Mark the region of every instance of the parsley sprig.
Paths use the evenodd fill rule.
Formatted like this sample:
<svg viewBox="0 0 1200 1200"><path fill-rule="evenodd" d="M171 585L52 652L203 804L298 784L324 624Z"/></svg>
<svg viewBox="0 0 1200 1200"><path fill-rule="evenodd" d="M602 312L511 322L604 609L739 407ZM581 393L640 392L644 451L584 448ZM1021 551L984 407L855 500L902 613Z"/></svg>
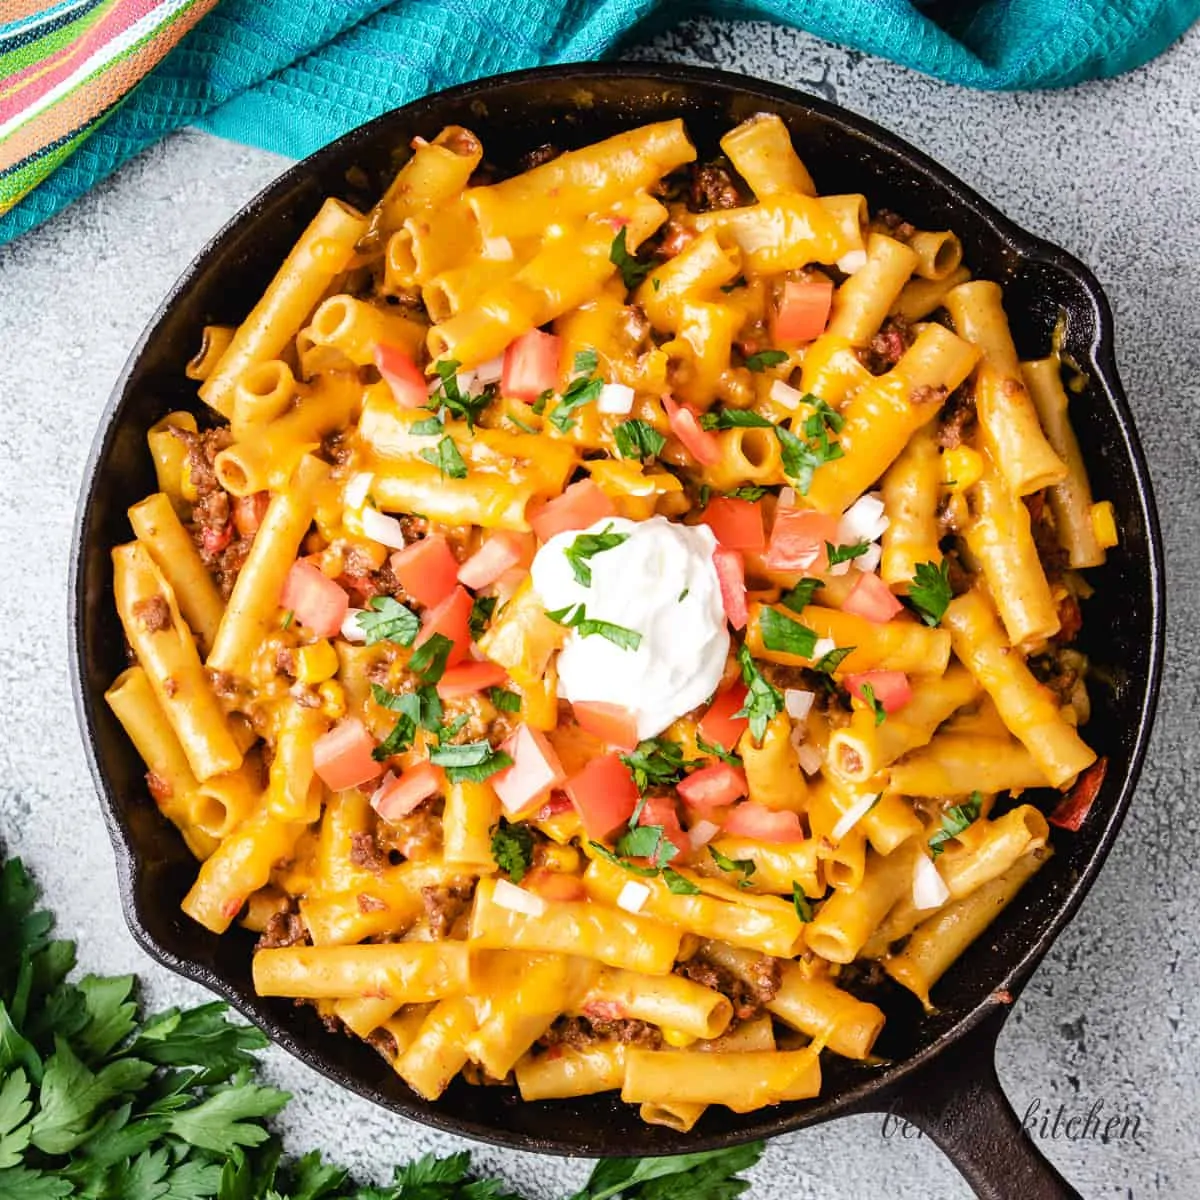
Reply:
<svg viewBox="0 0 1200 1200"><path fill-rule="evenodd" d="M498 824L491 829L491 851L498 867L507 873L514 883L520 883L530 868L532 863L534 841L532 831L524 822L511 823L501 816Z"/></svg>
<svg viewBox="0 0 1200 1200"><path fill-rule="evenodd" d="M614 431L617 450L621 457L629 459L642 459L659 455L666 443L666 438L645 421L638 419L628 419L616 425Z"/></svg>
<svg viewBox="0 0 1200 1200"><path fill-rule="evenodd" d="M666 738L657 737L640 741L632 752L620 755L620 760L630 769L639 792L644 794L652 786L672 787L681 781L689 768L700 765L698 761L685 759L682 747L677 743ZM635 811L635 818L641 814Z"/></svg>
<svg viewBox="0 0 1200 1200"><path fill-rule="evenodd" d="M909 584L908 599L926 624L932 626L938 625L952 600L953 594L949 580L949 561L944 559L938 564L927 562L916 565L913 581Z"/></svg>
<svg viewBox="0 0 1200 1200"><path fill-rule="evenodd" d="M459 386L457 375L461 363L455 360L441 360L434 364L439 380L439 385L426 407L433 411L443 420L446 412L466 422L472 431L476 422L495 396L497 388L492 384L477 395L465 394Z"/></svg>
<svg viewBox="0 0 1200 1200"><path fill-rule="evenodd" d="M420 619L408 608L390 596L374 596L368 602L367 609L357 614L356 623L364 635L365 645L373 645L382 641L389 641L405 647L411 646L420 630Z"/></svg>
<svg viewBox="0 0 1200 1200"><path fill-rule="evenodd" d="M741 668L743 681L749 691L742 707L734 716L748 718L750 732L755 742L761 742L770 720L784 709L783 694L763 676L747 647L743 645L739 648L737 657Z"/></svg>

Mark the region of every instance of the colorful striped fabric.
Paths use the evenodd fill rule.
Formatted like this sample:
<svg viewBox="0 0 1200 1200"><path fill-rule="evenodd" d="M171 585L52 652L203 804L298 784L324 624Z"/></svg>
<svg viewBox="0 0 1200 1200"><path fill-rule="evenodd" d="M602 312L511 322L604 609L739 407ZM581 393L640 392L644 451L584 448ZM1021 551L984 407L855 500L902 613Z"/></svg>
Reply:
<svg viewBox="0 0 1200 1200"><path fill-rule="evenodd" d="M612 52L636 24L709 12L798 24L820 36L966 86L1002 89L1063 86L1131 69L1162 51L1200 15L1200 0L219 0L0 0L0 244L35 226L158 139L187 124L286 154L303 155L377 114L433 90L494 73L547 63L594 59Z"/></svg>

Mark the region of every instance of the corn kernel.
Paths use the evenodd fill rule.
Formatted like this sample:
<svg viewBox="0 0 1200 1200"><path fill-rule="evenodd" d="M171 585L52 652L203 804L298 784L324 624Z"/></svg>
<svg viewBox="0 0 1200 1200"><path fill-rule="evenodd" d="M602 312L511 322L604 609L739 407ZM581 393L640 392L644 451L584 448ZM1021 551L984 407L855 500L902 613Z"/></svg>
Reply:
<svg viewBox="0 0 1200 1200"><path fill-rule="evenodd" d="M664 1042L668 1045L677 1048L684 1048L695 1042L697 1038L689 1034L675 1029L663 1028L661 1032Z"/></svg>
<svg viewBox="0 0 1200 1200"><path fill-rule="evenodd" d="M551 845L544 846L542 853L542 864L551 871L569 874L575 874L579 872L581 864L581 857L579 851L570 845Z"/></svg>
<svg viewBox="0 0 1200 1200"><path fill-rule="evenodd" d="M323 639L311 644L299 647L294 651L295 675L298 682L308 685L316 685L332 678L337 672L339 663L336 652L328 640Z"/></svg>
<svg viewBox="0 0 1200 1200"><path fill-rule="evenodd" d="M180 491L183 498L189 502L194 503L199 499L199 493L192 480L190 462L184 457L180 472Z"/></svg>
<svg viewBox="0 0 1200 1200"><path fill-rule="evenodd" d="M335 722L341 719L346 715L347 709L344 690L341 684L333 680L327 680L319 685L317 691L322 701L321 712Z"/></svg>
<svg viewBox="0 0 1200 1200"><path fill-rule="evenodd" d="M983 462L979 453L969 447L962 446L942 452L943 477L946 485L954 491L963 491L977 483L981 477L983 469Z"/></svg>
<svg viewBox="0 0 1200 1200"><path fill-rule="evenodd" d="M1102 501L1093 504L1091 510L1091 518L1096 539L1103 548L1111 548L1118 544L1119 538L1116 525L1114 510L1111 501Z"/></svg>
<svg viewBox="0 0 1200 1200"><path fill-rule="evenodd" d="M337 579L346 572L343 552L340 547L332 546L321 552L319 565L322 573L331 579Z"/></svg>

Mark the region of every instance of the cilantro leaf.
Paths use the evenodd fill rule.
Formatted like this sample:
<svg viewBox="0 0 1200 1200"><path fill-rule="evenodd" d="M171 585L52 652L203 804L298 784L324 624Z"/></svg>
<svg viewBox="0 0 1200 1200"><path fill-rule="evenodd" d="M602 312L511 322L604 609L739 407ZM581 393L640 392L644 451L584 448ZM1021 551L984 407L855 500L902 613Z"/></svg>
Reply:
<svg viewBox="0 0 1200 1200"><path fill-rule="evenodd" d="M701 427L706 430L726 430L736 428L774 428L773 422L760 414L749 410L723 408L702 414L700 421Z"/></svg>
<svg viewBox="0 0 1200 1200"><path fill-rule="evenodd" d="M840 545L836 546L829 542L825 543L829 563L831 567L840 563L850 561L866 553L871 543L865 541L854 544Z"/></svg>
<svg viewBox="0 0 1200 1200"><path fill-rule="evenodd" d="M513 764L513 759L504 751L494 750L488 741L479 741L457 745L442 745L431 750L429 756L431 763L443 767L449 782L481 782Z"/></svg>
<svg viewBox="0 0 1200 1200"><path fill-rule="evenodd" d="M656 866L660 866L677 855L678 849L664 837L665 829L664 825L639 825L626 831L616 843L616 852L625 857L649 859Z"/></svg>
<svg viewBox="0 0 1200 1200"><path fill-rule="evenodd" d="M726 497L754 502L760 499L765 495L767 490L765 487L748 485L735 488L724 493Z"/></svg>
<svg viewBox="0 0 1200 1200"><path fill-rule="evenodd" d="M627 229L623 225L614 238L610 248L609 259L619 270L625 287L629 290L636 288L653 269L653 264L640 262L627 249Z"/></svg>
<svg viewBox="0 0 1200 1200"><path fill-rule="evenodd" d="M862 699L874 713L874 723L876 727L882 725L886 719L886 711L882 703L875 695L873 686L869 683L864 683L861 687Z"/></svg>
<svg viewBox="0 0 1200 1200"><path fill-rule="evenodd" d="M629 862L598 841L590 840L588 845L596 854L615 865L633 874L645 877L657 877L660 870L656 867L641 867L636 864Z"/></svg>
<svg viewBox="0 0 1200 1200"><path fill-rule="evenodd" d="M847 656L855 650L855 645L845 647L836 647L825 654L813 664L811 669L820 673L831 675L835 672Z"/></svg>
<svg viewBox="0 0 1200 1200"><path fill-rule="evenodd" d="M407 647L412 645L420 629L420 619L408 608L390 596L374 596L368 602L367 609L357 614L356 623L365 637L365 644L372 645L385 640Z"/></svg>
<svg viewBox="0 0 1200 1200"><path fill-rule="evenodd" d="M595 349L589 348L575 352L572 368L577 375L592 376L598 369L598 355Z"/></svg>
<svg viewBox="0 0 1200 1200"><path fill-rule="evenodd" d="M827 430L838 434L844 429L845 418L823 400L806 393L802 400L811 406L812 411L807 417L804 424L804 434L811 439L821 438Z"/></svg>
<svg viewBox="0 0 1200 1200"><path fill-rule="evenodd" d="M766 368L779 365L786 361L789 357L787 352L774 349L767 349L751 355L745 359L745 366L753 372L763 372Z"/></svg>
<svg viewBox="0 0 1200 1200"><path fill-rule="evenodd" d="M740 873L743 877L738 886L746 886L751 876L755 873L756 865L752 859L736 860L724 854L710 843L707 850L718 868L728 873Z"/></svg>
<svg viewBox="0 0 1200 1200"><path fill-rule="evenodd" d="M422 419L413 423L409 429L412 434L420 436L437 436L443 433L445 428L444 421L437 415Z"/></svg>
<svg viewBox="0 0 1200 1200"><path fill-rule="evenodd" d="M743 759L736 754L725 750L723 746L706 741L698 732L696 738L697 748L705 755L716 758L720 761L732 767L739 768L743 766Z"/></svg>
<svg viewBox="0 0 1200 1200"><path fill-rule="evenodd" d="M666 438L645 421L638 419L630 419L621 422L615 426L614 433L618 453L621 457L631 459L641 459L658 455L666 444Z"/></svg>
<svg viewBox="0 0 1200 1200"><path fill-rule="evenodd" d="M494 595L490 597L475 597L469 619L469 629L472 640L477 640L482 636L496 609L497 599Z"/></svg>
<svg viewBox="0 0 1200 1200"><path fill-rule="evenodd" d="M564 434L574 427L575 421L573 414L577 409L597 399L603 387L603 380L598 377L577 376L567 387L549 417L550 423ZM576 367L588 352L594 357L594 351L577 353Z"/></svg>
<svg viewBox="0 0 1200 1200"><path fill-rule="evenodd" d="M373 750L372 755L377 761L385 761L394 755L401 753L413 744L418 726L432 733L440 733L442 729L443 707L435 686L425 685L411 692L395 695L374 682L371 686L372 697L376 703L389 710L400 714L393 728L385 739Z"/></svg>
<svg viewBox="0 0 1200 1200"><path fill-rule="evenodd" d="M639 742L632 752L619 755L621 762L632 772L637 789L643 794L652 786L674 786L682 779L688 767L695 765L694 760L684 760L682 747L677 743L665 738L651 738ZM634 813L634 824L640 815L640 809Z"/></svg>
<svg viewBox="0 0 1200 1200"><path fill-rule="evenodd" d="M522 700L520 695L506 689L493 686L488 689L489 700L497 710L511 712L520 712Z"/></svg>
<svg viewBox="0 0 1200 1200"><path fill-rule="evenodd" d="M678 895L696 895L701 894L701 887L669 867L664 867L661 872L661 877L671 893Z"/></svg>
<svg viewBox="0 0 1200 1200"><path fill-rule="evenodd" d="M765 648L807 659L811 657L818 639L816 632L798 621L784 615L772 607L764 606L759 612L759 629Z"/></svg>
<svg viewBox="0 0 1200 1200"><path fill-rule="evenodd" d="M419 675L425 684L433 684L440 680L446 668L448 657L454 646L453 641L442 634L434 633L413 652L408 664L410 670Z"/></svg>
<svg viewBox="0 0 1200 1200"><path fill-rule="evenodd" d="M555 622L577 631L581 637L597 635L605 638L622 649L635 650L641 645L642 633L603 620L587 618L585 606L577 603L554 611L548 611L545 615Z"/></svg>
<svg viewBox="0 0 1200 1200"><path fill-rule="evenodd" d="M459 385L457 375L461 363L455 360L441 360L434 364L440 382L438 389L431 398L427 407L436 412L442 409L467 422L468 428L473 430L475 423L494 397L496 389L492 385L477 396L464 395Z"/></svg>
<svg viewBox="0 0 1200 1200"><path fill-rule="evenodd" d="M514 883L519 883L531 867L534 841L531 829L525 823L511 823L501 816L499 823L492 829L491 852L499 868L507 873Z"/></svg>
<svg viewBox="0 0 1200 1200"><path fill-rule="evenodd" d="M789 591L781 595L779 603L790 610L799 614L810 604L816 591L825 586L822 580L811 578L800 579L798 584Z"/></svg>
<svg viewBox="0 0 1200 1200"><path fill-rule="evenodd" d="M792 899L795 910L801 922L806 924L811 922L814 917L813 905L804 894L798 882L793 879L792 886Z"/></svg>
<svg viewBox="0 0 1200 1200"><path fill-rule="evenodd" d="M467 477L467 467L453 439L448 435L441 438L435 447L423 449L419 452L421 458L438 468L440 474L444 477L459 479Z"/></svg>
<svg viewBox="0 0 1200 1200"><path fill-rule="evenodd" d="M843 451L840 443L831 443L823 429L815 447L804 441L782 426L775 426L775 432L780 443L783 471L794 483L797 491L802 495L806 495L811 485L814 472L821 466L842 457Z"/></svg>
<svg viewBox="0 0 1200 1200"><path fill-rule="evenodd" d="M944 559L938 564L927 562L916 565L913 581L909 585L908 598L926 624L932 626L938 625L953 597L949 579L949 561Z"/></svg>
<svg viewBox="0 0 1200 1200"><path fill-rule="evenodd" d="M980 817L982 806L982 797L980 791L974 791L963 804L950 807L943 815L941 828L927 840L934 858L938 857L943 851L947 842L958 836Z"/></svg>
<svg viewBox="0 0 1200 1200"><path fill-rule="evenodd" d="M615 548L628 540L629 535L622 533L611 533L611 523L599 534L579 534L564 552L576 580L585 587L590 587L592 583L591 567L586 560L600 553Z"/></svg>
<svg viewBox="0 0 1200 1200"><path fill-rule="evenodd" d="M751 735L755 742L761 742L770 720L783 710L783 694L765 679L744 643L739 649L737 657L741 666L743 681L749 690L742 708L733 716L748 718Z"/></svg>

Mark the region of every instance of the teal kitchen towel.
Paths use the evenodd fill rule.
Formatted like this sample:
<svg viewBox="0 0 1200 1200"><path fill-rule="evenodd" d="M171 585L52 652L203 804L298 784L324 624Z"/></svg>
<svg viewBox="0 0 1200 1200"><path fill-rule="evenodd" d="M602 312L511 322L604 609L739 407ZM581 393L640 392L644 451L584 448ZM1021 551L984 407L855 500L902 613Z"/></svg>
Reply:
<svg viewBox="0 0 1200 1200"><path fill-rule="evenodd" d="M363 122L420 95L487 75L543 64L614 57L624 36L651 17L658 23L704 12L725 17L761 18L803 27L820 37L884 57L949 82L983 89L1053 88L1114 75L1144 63L1170 45L1200 14L1200 0L723 0L693 3L652 0L252 0L221 0L159 63L107 110L0 172L40 181L11 195L24 197L0 216L0 243L32 228L78 197L134 155L176 128L191 124L228 138L300 158ZM12 63L26 75L38 67L36 44L47 28L67 31L79 10L119 9L123 0L61 0L0 28L0 141L20 130L23 118ZM176 19L188 0L134 0L138 30ZM61 37L45 39L48 51L64 54ZM3 120L6 90L13 115ZM89 87L85 63L76 78ZM43 96L36 117L55 96Z"/></svg>

